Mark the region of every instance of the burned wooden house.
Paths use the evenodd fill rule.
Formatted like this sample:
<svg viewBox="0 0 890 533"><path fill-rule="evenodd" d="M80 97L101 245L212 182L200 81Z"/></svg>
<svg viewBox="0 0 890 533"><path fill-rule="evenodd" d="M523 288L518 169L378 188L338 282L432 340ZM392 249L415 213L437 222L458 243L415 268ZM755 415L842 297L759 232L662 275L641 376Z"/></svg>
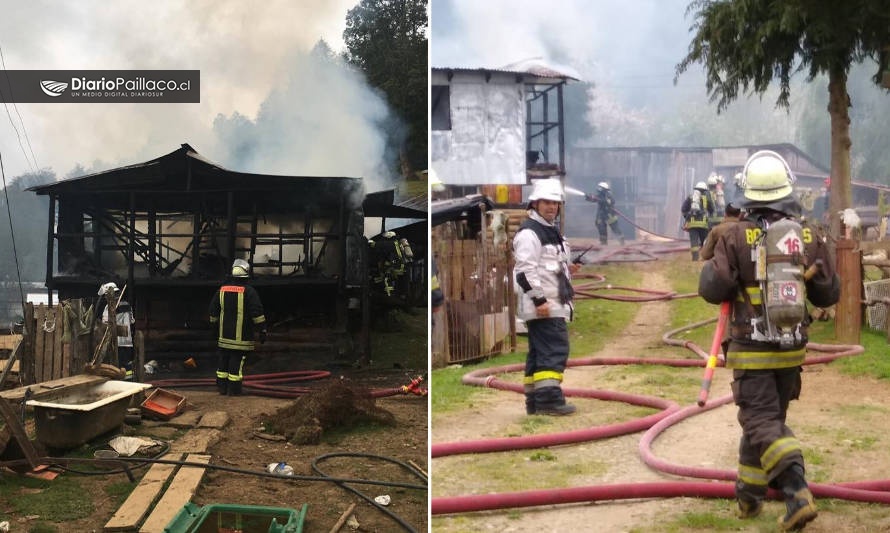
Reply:
<svg viewBox="0 0 890 533"><path fill-rule="evenodd" d="M186 143L178 150L149 161L31 188L36 194L49 196L46 288L61 300L77 298L97 300L97 287L106 282L115 281L135 310L136 328L144 333L147 358L182 358L212 353L215 345L208 322L208 303L237 257L247 260L251 266L251 283L259 291L271 331L263 350L265 354L319 352L336 357L363 357L368 348L367 242L363 234L363 182L360 178L265 175L228 170L204 158Z"/></svg>

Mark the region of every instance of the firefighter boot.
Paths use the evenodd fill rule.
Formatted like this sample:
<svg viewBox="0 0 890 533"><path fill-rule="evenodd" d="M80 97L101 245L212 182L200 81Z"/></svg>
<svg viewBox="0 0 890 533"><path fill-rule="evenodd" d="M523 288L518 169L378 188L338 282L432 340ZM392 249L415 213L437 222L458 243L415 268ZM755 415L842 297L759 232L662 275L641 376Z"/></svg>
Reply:
<svg viewBox="0 0 890 533"><path fill-rule="evenodd" d="M801 530L808 523L817 517L818 511L812 494L808 487L804 477L804 471L802 465L794 464L782 472L777 479L785 499L786 513L777 520L782 531L794 531Z"/></svg>
<svg viewBox="0 0 890 533"><path fill-rule="evenodd" d="M555 386L536 389L534 395L535 409L535 413L552 416L557 416L570 415L576 411L575 406L567 403L560 387Z"/></svg>
<svg viewBox="0 0 890 533"><path fill-rule="evenodd" d="M735 491L738 508L737 515L740 519L744 519L753 518L759 516L763 508L763 498L766 492L766 487L756 487L745 483L736 479L735 487Z"/></svg>
<svg viewBox="0 0 890 533"><path fill-rule="evenodd" d="M536 414L536 410L535 397L533 392L525 392L525 398L526 414L531 415Z"/></svg>
<svg viewBox="0 0 890 533"><path fill-rule="evenodd" d="M226 379L217 378L216 381L217 388L220 395L226 395L227 393L227 386L228 380Z"/></svg>
<svg viewBox="0 0 890 533"><path fill-rule="evenodd" d="M242 393L242 381L229 381L227 391L228 396L240 396Z"/></svg>

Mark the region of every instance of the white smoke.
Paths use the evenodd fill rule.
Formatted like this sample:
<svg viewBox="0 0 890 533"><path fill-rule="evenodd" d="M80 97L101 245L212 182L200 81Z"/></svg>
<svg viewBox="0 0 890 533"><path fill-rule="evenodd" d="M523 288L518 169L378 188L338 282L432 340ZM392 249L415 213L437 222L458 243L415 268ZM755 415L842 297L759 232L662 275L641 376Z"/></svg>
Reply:
<svg viewBox="0 0 890 533"><path fill-rule="evenodd" d="M7 69L71 70L76 69L198 69L201 73L201 102L197 104L17 104L39 166L62 176L79 166L88 172L145 161L170 152L187 142L207 158L235 170L246 172L354 176L380 180L385 155L380 124L388 114L381 100L368 89L361 77L313 60L310 51L322 37L337 52L341 51L346 13L356 0L320 0L245 2L232 0L147 3L141 0L60 2L40 1L23 3L0 0L0 44ZM8 177L32 170L4 113L0 109L0 148ZM234 157L234 147L253 146L250 158Z"/></svg>
<svg viewBox="0 0 890 533"><path fill-rule="evenodd" d="M242 115L218 116L214 122L214 130L225 149L222 163L229 168L246 169L265 173L291 175L323 175L365 177L365 189L371 192L392 184L385 163L386 145L379 127L391 118L388 108L382 97L367 86L360 74L348 68L335 58L314 53L293 55L288 62L291 66L283 83L264 100L256 117L252 120Z"/></svg>

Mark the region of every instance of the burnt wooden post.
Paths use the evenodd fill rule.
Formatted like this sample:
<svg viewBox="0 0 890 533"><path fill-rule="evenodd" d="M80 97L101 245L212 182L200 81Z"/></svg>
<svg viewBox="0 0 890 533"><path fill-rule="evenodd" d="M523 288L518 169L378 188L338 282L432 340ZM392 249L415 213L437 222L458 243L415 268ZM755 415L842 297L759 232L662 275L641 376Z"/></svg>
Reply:
<svg viewBox="0 0 890 533"><path fill-rule="evenodd" d="M851 239L838 239L836 243L837 263L837 271L840 275L841 289L835 320L835 336L839 342L847 344L859 344L862 319L862 287L861 254L856 241Z"/></svg>
<svg viewBox="0 0 890 533"><path fill-rule="evenodd" d="M20 371L23 385L36 383L35 354L36 334L34 308L33 303L27 302L24 308L24 312L22 340L23 348L20 357Z"/></svg>

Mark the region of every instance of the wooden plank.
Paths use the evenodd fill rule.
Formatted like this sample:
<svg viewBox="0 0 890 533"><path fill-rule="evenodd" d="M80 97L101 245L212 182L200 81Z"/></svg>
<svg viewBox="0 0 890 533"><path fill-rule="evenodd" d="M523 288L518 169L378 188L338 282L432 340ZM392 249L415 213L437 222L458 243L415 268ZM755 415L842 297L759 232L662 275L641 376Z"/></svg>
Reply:
<svg viewBox="0 0 890 533"><path fill-rule="evenodd" d="M859 344L862 321L862 297L861 256L857 241L849 239L838 239L836 242L837 268L841 282L841 298L837 304L837 312L835 318L835 335L839 342L846 344Z"/></svg>
<svg viewBox="0 0 890 533"><path fill-rule="evenodd" d="M60 306L57 306L52 309L53 318L55 326L49 334L53 336L53 368L52 379L58 379L67 376L67 368L68 370L67 359L62 348L62 339L64 327L64 321L62 318L62 310Z"/></svg>
<svg viewBox="0 0 890 533"><path fill-rule="evenodd" d="M34 344L35 340L34 323L34 304L26 301L24 312L25 317L23 322L25 329L22 340L23 346L19 358L21 362L22 383L32 383L36 382L35 375Z"/></svg>
<svg viewBox="0 0 890 533"><path fill-rule="evenodd" d="M153 464L118 510L104 526L104 531L135 531L148 515L154 502L158 499L165 484L176 469L177 465L167 464ZM162 458L172 460L181 460L182 454L168 454Z"/></svg>
<svg viewBox="0 0 890 533"><path fill-rule="evenodd" d="M886 240L880 240L878 241L859 241L858 246L863 254L869 254L874 252L878 250L882 250L890 252L890 241Z"/></svg>
<svg viewBox="0 0 890 533"><path fill-rule="evenodd" d="M0 415L5 421L5 426L10 433L12 438L18 442L19 447L32 469L36 468L39 463L39 456L33 444L28 437L15 412L12 408L7 400L0 399Z"/></svg>
<svg viewBox="0 0 890 533"><path fill-rule="evenodd" d="M5 349L11 350L15 348L20 342L22 338L22 334L12 334L10 335L0 335L0 350Z"/></svg>
<svg viewBox="0 0 890 533"><path fill-rule="evenodd" d="M195 493L206 470L202 468L190 466L183 466L178 471L165 492L153 510L139 530L140 533L163 533L166 526L192 497ZM189 454L186 458L186 462L199 462L207 465L210 459L210 455Z"/></svg>
<svg viewBox="0 0 890 533"><path fill-rule="evenodd" d="M14 360L11 367L10 372L13 374L19 374L19 360ZM0 368L4 368L8 365L9 359L0 359Z"/></svg>
<svg viewBox="0 0 890 533"><path fill-rule="evenodd" d="M75 337L73 331L70 336L71 340L68 342L63 342L63 338L68 332L66 328L65 313L65 309L61 304L56 307L57 311L57 321L56 336L58 340L58 352L61 358L61 365L60 370L61 374L57 377L66 377L71 375L72 345Z"/></svg>
<svg viewBox="0 0 890 533"><path fill-rule="evenodd" d="M145 348L145 339L143 330L137 330L134 335L134 355L135 359L134 364L134 374L138 382L144 382Z"/></svg>
<svg viewBox="0 0 890 533"><path fill-rule="evenodd" d="M22 401L25 395L26 390L30 389L32 394L31 399L40 400L48 400L52 398L60 396L81 388L86 388L109 380L105 377L85 374L81 374L73 376L29 385L3 391L0 391L0 398L5 399L14 403Z"/></svg>
<svg viewBox="0 0 890 533"><path fill-rule="evenodd" d="M35 382L41 382L47 380L44 370L44 337L43 324L46 312L46 308L42 303L36 307L34 316L35 316L34 332L35 340L34 354L35 358Z"/></svg>

